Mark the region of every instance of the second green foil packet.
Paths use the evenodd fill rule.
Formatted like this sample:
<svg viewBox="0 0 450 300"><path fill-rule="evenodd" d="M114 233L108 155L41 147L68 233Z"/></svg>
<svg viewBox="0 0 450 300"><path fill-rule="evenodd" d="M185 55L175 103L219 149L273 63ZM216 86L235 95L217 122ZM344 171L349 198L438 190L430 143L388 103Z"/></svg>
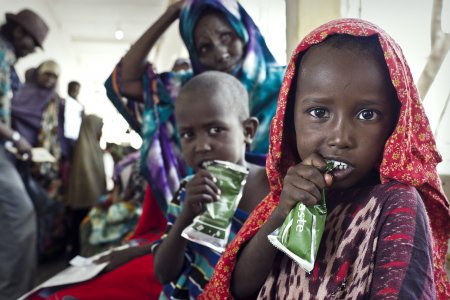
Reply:
<svg viewBox="0 0 450 300"><path fill-rule="evenodd" d="M192 224L185 228L182 233L182 236L190 240L211 248L219 252L223 252L227 244L231 228L232 218L239 204L248 173L248 169L243 166L224 161L215 160L204 163L205 169L209 171L216 179L216 183L221 192L220 197L220 201L213 202L207 204L205 212L195 218Z"/></svg>

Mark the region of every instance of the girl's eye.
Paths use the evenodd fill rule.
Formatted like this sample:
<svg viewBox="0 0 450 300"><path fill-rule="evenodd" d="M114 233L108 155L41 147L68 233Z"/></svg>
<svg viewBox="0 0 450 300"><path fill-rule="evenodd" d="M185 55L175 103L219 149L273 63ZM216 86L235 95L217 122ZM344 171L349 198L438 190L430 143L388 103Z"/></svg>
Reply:
<svg viewBox="0 0 450 300"><path fill-rule="evenodd" d="M329 117L329 114L327 110L323 108L313 108L308 111L308 112L310 115L316 118L325 118Z"/></svg>
<svg viewBox="0 0 450 300"><path fill-rule="evenodd" d="M209 129L209 133L212 135L216 135L220 133L222 130L223 132L223 129L218 127L213 127Z"/></svg>
<svg viewBox="0 0 450 300"><path fill-rule="evenodd" d="M180 132L180 135L181 139L189 139L193 137L193 133L191 132Z"/></svg>
<svg viewBox="0 0 450 300"><path fill-rule="evenodd" d="M369 109L367 109L360 111L358 114L358 119L363 120L371 120L375 119L378 115L378 113L374 111Z"/></svg>

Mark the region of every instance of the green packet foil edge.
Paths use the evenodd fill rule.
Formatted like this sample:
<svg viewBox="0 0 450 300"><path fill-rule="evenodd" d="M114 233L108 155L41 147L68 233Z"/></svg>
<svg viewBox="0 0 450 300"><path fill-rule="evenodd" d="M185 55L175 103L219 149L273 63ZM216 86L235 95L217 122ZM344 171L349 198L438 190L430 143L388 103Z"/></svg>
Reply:
<svg viewBox="0 0 450 300"><path fill-rule="evenodd" d="M194 242L201 244L221 253L226 249L231 228L232 218L239 204L248 173L248 169L242 166L225 161L214 160L214 161L205 162L204 167L217 179L216 183L221 191L221 197L220 201L207 204L205 212L195 218L192 223L184 229L181 235L185 238Z"/></svg>
<svg viewBox="0 0 450 300"><path fill-rule="evenodd" d="M298 203L290 212L280 228L271 233L268 237L269 241L278 249L283 252L300 265L308 273L313 269L322 236L324 230L327 213L325 198L326 191L322 190L321 200L315 205L311 207L307 207L302 203ZM327 163L326 172L331 172L333 168L333 163Z"/></svg>

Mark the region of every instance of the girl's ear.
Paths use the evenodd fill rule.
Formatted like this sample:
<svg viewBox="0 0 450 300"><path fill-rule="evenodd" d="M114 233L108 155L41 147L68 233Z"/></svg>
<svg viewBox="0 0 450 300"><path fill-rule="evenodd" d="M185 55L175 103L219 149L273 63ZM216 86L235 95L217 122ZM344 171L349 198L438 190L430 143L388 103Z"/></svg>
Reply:
<svg viewBox="0 0 450 300"><path fill-rule="evenodd" d="M259 123L258 119L255 117L249 117L249 118L243 121L244 132L245 140L244 140L247 145L251 145L252 142L257 130Z"/></svg>

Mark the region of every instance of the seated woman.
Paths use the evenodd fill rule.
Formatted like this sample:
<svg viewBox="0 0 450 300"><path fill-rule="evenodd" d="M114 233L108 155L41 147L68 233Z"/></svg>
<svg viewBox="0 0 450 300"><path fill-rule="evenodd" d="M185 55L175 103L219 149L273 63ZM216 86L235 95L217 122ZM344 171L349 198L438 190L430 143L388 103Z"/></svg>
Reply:
<svg viewBox="0 0 450 300"><path fill-rule="evenodd" d="M101 196L94 206L90 209L80 228L80 252L82 256L91 256L120 245L128 240L131 234L135 231L137 223L142 211L146 186L146 180L140 175L139 168L139 161L140 153L137 151L126 156L118 162L114 169L113 179L114 187L112 191Z"/></svg>

